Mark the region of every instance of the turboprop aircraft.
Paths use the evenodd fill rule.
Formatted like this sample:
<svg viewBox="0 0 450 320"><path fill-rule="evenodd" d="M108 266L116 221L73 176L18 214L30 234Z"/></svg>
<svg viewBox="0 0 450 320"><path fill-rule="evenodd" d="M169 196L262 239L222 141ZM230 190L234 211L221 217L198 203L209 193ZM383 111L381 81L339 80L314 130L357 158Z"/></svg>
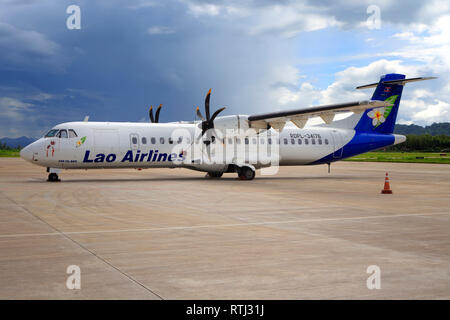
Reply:
<svg viewBox="0 0 450 320"><path fill-rule="evenodd" d="M20 156L31 163L47 168L48 181L59 181L58 173L63 169L126 168L186 168L206 172L209 178L220 178L224 173L235 172L241 180L253 180L256 169L266 170L270 175L277 171L267 170L286 165L308 165L327 164L376 149L404 142L407 137L393 133L403 88L406 83L431 79L435 77L405 78L405 75L392 73L382 76L379 82L357 87L357 89L375 88L372 100L316 106L304 109L299 109L249 115L241 115L217 116L226 108L221 108L210 115L210 89L205 100L205 117L197 107L198 121L184 121L165 123L159 123L160 105L154 118L150 107L150 123L108 122L68 122L56 125L43 137L21 150ZM310 117L321 117L325 123L306 127L306 123ZM342 112L353 112L349 117L334 121L335 115ZM295 126L284 126L290 121Z"/></svg>

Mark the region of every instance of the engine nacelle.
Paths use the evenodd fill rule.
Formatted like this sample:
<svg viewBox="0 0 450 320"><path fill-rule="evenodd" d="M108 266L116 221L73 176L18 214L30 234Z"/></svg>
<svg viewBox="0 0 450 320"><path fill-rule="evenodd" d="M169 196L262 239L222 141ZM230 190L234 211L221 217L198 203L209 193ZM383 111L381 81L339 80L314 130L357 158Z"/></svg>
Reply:
<svg viewBox="0 0 450 320"><path fill-rule="evenodd" d="M216 131L220 131L221 135L228 137L241 136L246 135L246 133L249 129L249 125L248 116L244 115L234 115L230 116L217 117L214 121L214 127Z"/></svg>

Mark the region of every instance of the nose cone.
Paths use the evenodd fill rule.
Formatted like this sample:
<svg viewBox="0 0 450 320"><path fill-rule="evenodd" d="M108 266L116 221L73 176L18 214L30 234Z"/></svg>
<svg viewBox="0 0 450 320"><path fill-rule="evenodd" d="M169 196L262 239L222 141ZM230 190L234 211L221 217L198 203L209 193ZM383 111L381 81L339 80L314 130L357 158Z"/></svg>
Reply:
<svg viewBox="0 0 450 320"><path fill-rule="evenodd" d="M25 160L32 162L33 153L31 145L29 145L22 149L21 149L20 153L20 157Z"/></svg>

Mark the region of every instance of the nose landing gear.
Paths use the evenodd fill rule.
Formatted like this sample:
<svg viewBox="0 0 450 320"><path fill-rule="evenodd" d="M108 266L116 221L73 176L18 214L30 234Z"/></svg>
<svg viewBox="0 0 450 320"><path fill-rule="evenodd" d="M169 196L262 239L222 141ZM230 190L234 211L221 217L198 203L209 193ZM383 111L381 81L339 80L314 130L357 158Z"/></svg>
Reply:
<svg viewBox="0 0 450 320"><path fill-rule="evenodd" d="M57 182L61 181L58 176L58 174L60 171L60 169L52 168L47 168L47 172L49 172L48 178L47 181L52 182Z"/></svg>
<svg viewBox="0 0 450 320"><path fill-rule="evenodd" d="M61 181L56 173L51 173L48 175L48 179L47 181L53 182L57 182Z"/></svg>

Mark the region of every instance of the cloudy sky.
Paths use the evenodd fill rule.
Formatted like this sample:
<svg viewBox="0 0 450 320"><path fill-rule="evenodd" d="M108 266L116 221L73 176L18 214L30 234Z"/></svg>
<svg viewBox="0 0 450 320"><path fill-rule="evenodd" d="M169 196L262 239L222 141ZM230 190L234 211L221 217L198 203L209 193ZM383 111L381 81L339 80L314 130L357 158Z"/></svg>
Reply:
<svg viewBox="0 0 450 320"><path fill-rule="evenodd" d="M39 136L57 123L82 119L88 114L91 121L148 121L148 106L163 103L161 121L194 120L194 106L202 106L207 89L213 88L212 107L228 107L224 114L246 114L371 98L372 90L356 91L355 86L378 81L380 75L393 72L404 73L407 77L424 76L439 76L438 80L409 84L404 92L398 122L423 125L450 120L450 1L355 1L324 0L320 1L258 0L221 1L191 0L72 1L54 0L0 0L0 137ZM68 5L77 4L81 10L81 29L69 30L66 25ZM376 23L370 5L380 9L379 29Z"/></svg>

